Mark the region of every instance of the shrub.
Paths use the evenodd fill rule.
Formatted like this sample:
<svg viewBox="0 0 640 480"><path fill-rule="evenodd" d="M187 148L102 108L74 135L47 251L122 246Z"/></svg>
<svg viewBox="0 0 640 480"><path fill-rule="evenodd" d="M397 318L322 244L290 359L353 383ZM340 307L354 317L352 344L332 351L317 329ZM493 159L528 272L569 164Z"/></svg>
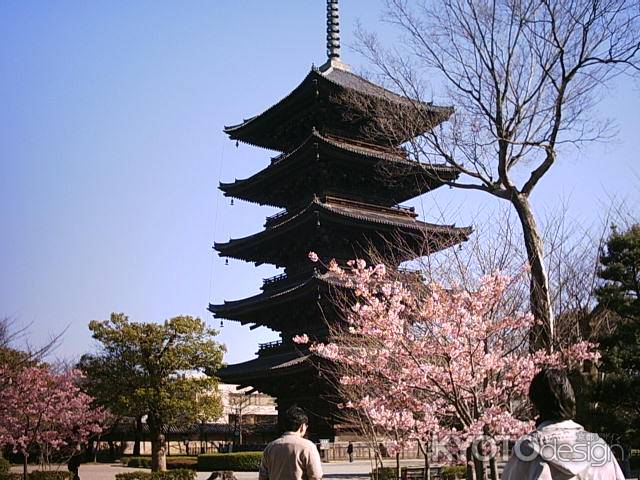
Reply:
<svg viewBox="0 0 640 480"><path fill-rule="evenodd" d="M121 473L116 475L116 480L195 480L196 476L196 472L192 470L180 469L162 472L135 472Z"/></svg>
<svg viewBox="0 0 640 480"><path fill-rule="evenodd" d="M197 457L193 456L172 456L166 458L167 469L196 469L197 463ZM129 457L122 460L125 466L132 468L151 468L151 457Z"/></svg>
<svg viewBox="0 0 640 480"><path fill-rule="evenodd" d="M443 480L449 480L464 479L466 474L466 467L463 465L458 465L454 466L446 466L441 469L441 476Z"/></svg>
<svg viewBox="0 0 640 480"><path fill-rule="evenodd" d="M380 467L375 469L371 472L370 477L373 480L397 480L397 471L395 467Z"/></svg>
<svg viewBox="0 0 640 480"><path fill-rule="evenodd" d="M151 468L151 457L129 457L126 461L126 466L133 468Z"/></svg>
<svg viewBox="0 0 640 480"><path fill-rule="evenodd" d="M5 472L4 473L0 473L0 480L22 480L22 474L17 473L13 473Z"/></svg>
<svg viewBox="0 0 640 480"><path fill-rule="evenodd" d="M66 471L39 471L34 471L28 473L29 480L73 480L73 473Z"/></svg>
<svg viewBox="0 0 640 480"><path fill-rule="evenodd" d="M197 467L197 457L174 457L168 458L166 460L167 469L171 470L178 469L188 469L195 470Z"/></svg>
<svg viewBox="0 0 640 480"><path fill-rule="evenodd" d="M9 472L11 465L11 464L7 459L0 457L0 474L4 474Z"/></svg>
<svg viewBox="0 0 640 480"><path fill-rule="evenodd" d="M147 480L151 478L151 474L147 472L128 472L126 473L122 473L116 474L115 479L118 480Z"/></svg>
<svg viewBox="0 0 640 480"><path fill-rule="evenodd" d="M249 471L254 472L259 470L262 457L262 452L238 452L236 453L212 454L204 454L198 456L197 467L198 471L219 471L224 470L240 472L243 471Z"/></svg>
<svg viewBox="0 0 640 480"><path fill-rule="evenodd" d="M112 463L118 460L122 459L123 455L119 448L114 451L109 451L108 449L104 449L93 453L85 452L86 461L91 462L95 461L98 463Z"/></svg>

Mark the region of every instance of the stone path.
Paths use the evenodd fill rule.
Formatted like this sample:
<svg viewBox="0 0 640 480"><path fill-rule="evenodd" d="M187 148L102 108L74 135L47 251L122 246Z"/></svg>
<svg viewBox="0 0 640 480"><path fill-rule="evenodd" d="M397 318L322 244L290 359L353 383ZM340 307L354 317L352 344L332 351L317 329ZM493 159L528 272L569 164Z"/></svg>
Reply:
<svg viewBox="0 0 640 480"><path fill-rule="evenodd" d="M352 463L344 462L333 462L323 464L324 475L324 479L329 480L368 480L371 467L369 461L356 461ZM114 480L117 473L136 471L140 471L142 469L134 469L120 466L119 464L82 464L79 471L81 480ZM257 472L239 472L235 474L238 480L257 480L258 476ZM198 472L197 480L207 480L211 474L206 472ZM13 467L11 471L21 472L21 467ZM66 470L66 466L59 466L59 470ZM37 466L31 466L30 469L38 469ZM401 462L405 465L414 462ZM637 478L637 473L633 478Z"/></svg>
<svg viewBox="0 0 640 480"><path fill-rule="evenodd" d="M323 464L323 469L325 473L324 478L328 480L365 480L369 478L369 474L371 467L369 461L357 461L352 463L346 462L333 462ZM119 464L81 464L79 472L81 480L115 480L115 475L119 473L137 471L141 471L141 469L123 467ZM238 480L258 480L258 472L239 472L235 474ZM198 472L197 480L207 480L211 474L206 472ZM21 467L13 467L11 471L21 472ZM60 470L66 470L66 465L56 466ZM39 468L36 466L30 466L30 470Z"/></svg>

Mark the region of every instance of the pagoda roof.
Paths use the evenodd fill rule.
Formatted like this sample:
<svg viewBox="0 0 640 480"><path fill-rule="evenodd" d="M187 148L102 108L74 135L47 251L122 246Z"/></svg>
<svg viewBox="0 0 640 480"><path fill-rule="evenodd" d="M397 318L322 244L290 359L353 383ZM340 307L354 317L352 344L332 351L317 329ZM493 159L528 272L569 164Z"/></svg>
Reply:
<svg viewBox="0 0 640 480"><path fill-rule="evenodd" d="M309 352L293 351L284 353L260 357L244 362L227 366L218 371L214 374L224 382L243 385L256 380L271 380L275 377L286 376L296 371L307 369L312 366L307 362L312 356Z"/></svg>
<svg viewBox="0 0 640 480"><path fill-rule="evenodd" d="M449 117L453 112L452 107L442 107L412 99L397 94L344 69L333 67L322 70L313 67L309 73L298 86L282 99L261 113L248 119L237 125L225 126L224 130L230 138L254 145L283 152L300 143L306 134L293 134L289 131L282 135L278 134L281 127L288 123L305 126L308 132L310 127L321 127L345 128L351 123L352 128L357 122L345 122L345 110L353 111L348 101L340 98L340 93L354 94L359 97L380 104L380 102L399 108L406 113L423 117L415 123L421 126L405 138L400 138L394 143L398 145L427 130ZM388 135L379 138L382 144L388 144L389 140ZM359 121L370 124L376 120L371 118ZM327 110L334 110L333 115L327 115ZM359 130L351 128L352 133Z"/></svg>
<svg viewBox="0 0 640 480"><path fill-rule="evenodd" d="M298 234L300 230L311 225L346 225L355 234L361 235L365 231L377 234L401 233L426 240L432 236L443 237L447 239L440 248L444 248L465 240L471 232L471 228L458 228L452 225L439 225L416 220L417 215L411 210L396 208L389 208L355 202L333 197L318 198L314 197L310 204L295 212L290 213L284 212L267 221L265 230L243 238L233 239L225 243L215 243L214 247L222 256L236 258L259 263L272 263L279 266L286 266L285 261L276 259L277 255L291 255L291 250L286 244L305 238L310 244L304 247L307 252L318 246L319 240L313 235ZM257 248L261 245L267 245L267 249ZM320 253L320 248L314 249Z"/></svg>
<svg viewBox="0 0 640 480"><path fill-rule="evenodd" d="M242 324L254 323L256 327L263 325L274 329L274 316L269 314L269 309L277 309L283 305L290 305L293 300L307 296L311 292L316 293L318 287L325 288L344 286L345 280L331 272L321 273L313 270L307 274L291 279L286 278L282 281L269 288L264 288L262 293L243 299L232 301L226 301L222 304L209 304L208 310L214 314L216 318L220 318L238 321Z"/></svg>
<svg viewBox="0 0 640 480"><path fill-rule="evenodd" d="M266 168L247 178L229 183L220 183L219 187L226 196L238 198L264 205L287 207L293 197L291 185L297 182L302 182L302 190L339 188L334 180L332 185L322 183L320 171L335 170L338 175L350 170L363 172L367 179L367 189L359 188L354 184L358 179L348 176L341 188L349 191L360 190L360 195L364 196L371 195L388 205L396 204L442 185L443 181L452 180L458 177L458 172L452 167L445 165L423 164L408 160L404 150L384 148L376 145L321 134L315 128L302 144L292 151L274 158ZM317 194L326 193L317 190ZM394 177L389 182L390 174Z"/></svg>

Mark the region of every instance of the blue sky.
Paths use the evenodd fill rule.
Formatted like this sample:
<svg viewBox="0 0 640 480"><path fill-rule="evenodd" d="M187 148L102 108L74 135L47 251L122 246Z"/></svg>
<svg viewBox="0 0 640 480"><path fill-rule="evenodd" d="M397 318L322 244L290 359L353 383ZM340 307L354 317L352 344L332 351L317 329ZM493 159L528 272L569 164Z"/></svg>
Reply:
<svg viewBox="0 0 640 480"><path fill-rule="evenodd" d="M207 302L241 298L258 292L261 278L276 274L274 268L231 261L229 266L212 254L211 244L256 232L274 210L237 201L234 206L216 190L217 183L245 177L267 165L271 152L243 145L238 148L222 134L222 128L262 111L294 88L314 64L324 63L325 2L321 0L267 2L263 0L69 2L0 1L0 128L0 199L3 207L0 214L0 313L29 326L34 343L69 327L56 354L73 359L93 346L86 324L93 319L106 319L111 311L126 312L133 320L158 321L180 314L198 315L219 326L206 312ZM599 114L616 120L620 130L615 142L568 153L534 193L534 204L540 213L564 201L572 218L584 224L596 223L612 195L636 211L640 201L640 90L637 83L624 79L614 84L599 106ZM445 190L415 201L427 218L444 205L456 214L451 223L473 224L476 205L494 206L495 201L484 196ZM229 347L228 362L250 359L259 342L275 339L275 334L226 322L219 337ZM379 29L380 1L351 0L342 2L342 43L352 45L356 20L373 29ZM346 47L342 56L357 71L368 66ZM394 36L385 29L384 40L394 42Z"/></svg>

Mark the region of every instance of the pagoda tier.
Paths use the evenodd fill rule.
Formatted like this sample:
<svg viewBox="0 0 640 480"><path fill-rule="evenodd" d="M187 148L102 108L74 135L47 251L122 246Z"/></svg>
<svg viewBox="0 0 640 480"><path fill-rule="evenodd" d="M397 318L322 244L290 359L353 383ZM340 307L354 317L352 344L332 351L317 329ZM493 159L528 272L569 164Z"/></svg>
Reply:
<svg viewBox="0 0 640 480"><path fill-rule="evenodd" d="M218 372L218 375L223 382L231 381L243 386L254 385L254 382L264 380L264 376L268 373L272 381L278 377L284 376L285 377L297 372L310 369L307 361L312 355L308 352L303 352L295 350L271 355L262 355L257 358L241 363L228 366ZM261 388L258 390L268 393Z"/></svg>
<svg viewBox="0 0 640 480"><path fill-rule="evenodd" d="M363 202L372 202L384 206L392 206L439 187L446 181L454 180L458 175L456 169L443 165L428 165L408 160L404 150L384 148L376 145L323 135L314 129L302 144L292 151L274 158L269 166L248 178L230 183L221 183L220 188L226 197L233 197L265 205L291 208L313 192L319 196L331 195Z"/></svg>
<svg viewBox="0 0 640 480"><path fill-rule="evenodd" d="M217 372L218 377L224 382L237 384L241 387L252 387L276 398L278 412L285 412L292 404L303 406L310 419L310 434L316 438L329 438L335 433L332 419L335 415L338 399L334 388L329 382L318 370L316 364L320 361L307 350L296 350L272 355L264 356L245 362L229 366Z"/></svg>
<svg viewBox="0 0 640 480"><path fill-rule="evenodd" d="M356 257L370 259L368 252L372 251L395 259L396 263L413 258L421 253L432 253L466 240L471 229L439 225L418 221L412 208L390 208L350 201L334 197L315 198L305 207L295 212L284 211L268 219L264 231L239 239L233 239L226 243L215 243L214 247L222 256L251 261L257 264L269 263L282 267L298 265L304 261L309 251L314 251L323 258L351 259Z"/></svg>
<svg viewBox="0 0 640 480"><path fill-rule="evenodd" d="M267 110L237 125L225 127L225 131L231 139L282 152L291 151L303 142L313 127L327 135L360 140L387 146L397 146L445 121L453 112L452 108L438 106L409 99L396 94L344 69L329 67L321 70L313 68L298 87L285 97ZM386 112L383 125L380 120L381 116L370 114L377 111ZM360 112L358 105L364 106L366 111ZM394 132L394 138L389 137L388 131ZM398 126L392 123L397 118Z"/></svg>
<svg viewBox="0 0 640 480"><path fill-rule="evenodd" d="M332 296L332 289L343 287L346 281L331 272L321 273L314 270L291 276L283 275L265 280L262 293L241 300L226 301L222 304L210 304L208 310L218 318L237 321L243 324L252 324L251 329L263 326L282 332L282 338L288 341L297 333L303 331L313 337L320 337L326 330L322 315L333 311L335 307L330 300Z"/></svg>

